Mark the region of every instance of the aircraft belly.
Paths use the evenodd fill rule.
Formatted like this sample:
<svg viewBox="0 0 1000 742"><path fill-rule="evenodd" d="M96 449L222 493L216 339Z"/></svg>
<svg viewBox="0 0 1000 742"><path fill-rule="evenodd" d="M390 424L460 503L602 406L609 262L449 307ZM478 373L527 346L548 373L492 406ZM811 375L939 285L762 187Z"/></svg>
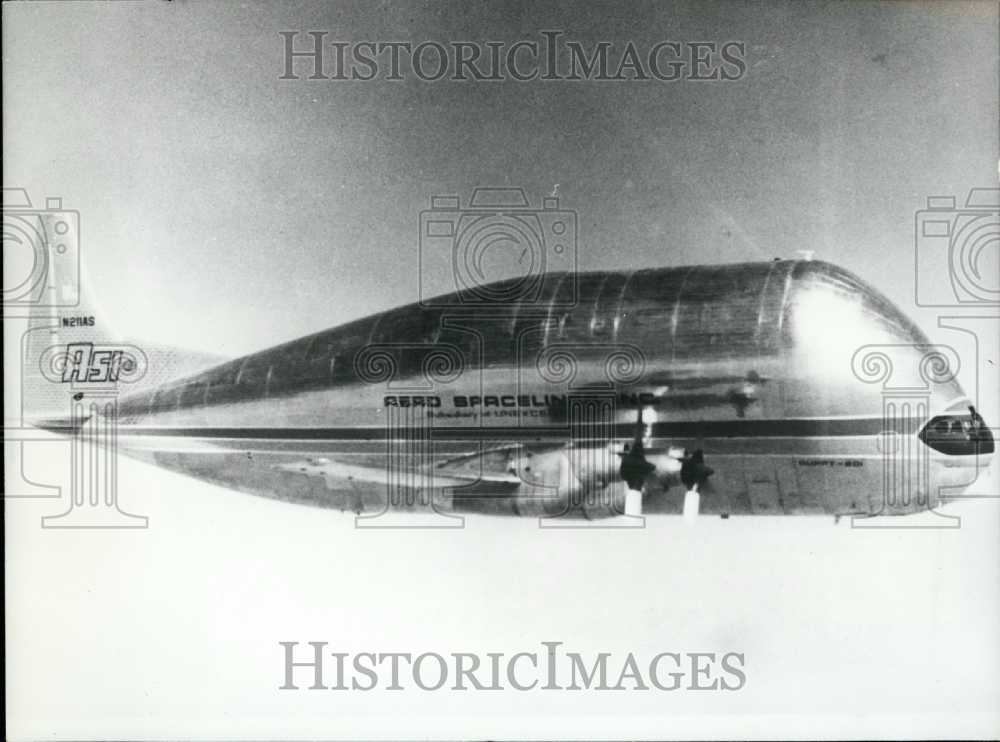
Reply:
<svg viewBox="0 0 1000 742"><path fill-rule="evenodd" d="M251 454L221 450L205 452L165 450L156 452L154 463L158 466L214 484L242 492L300 504L360 512L379 509L384 500L384 489L371 482L345 480L336 482L323 478L276 468L276 464L285 463L291 460L288 455L260 453Z"/></svg>
<svg viewBox="0 0 1000 742"><path fill-rule="evenodd" d="M555 489L527 482L514 493L496 494L470 485L452 495L449 488L437 487L432 493L422 492L420 477L396 478L393 493L384 483L345 476L315 476L287 469L296 462L327 459L341 464L349 474L351 466L387 471L386 463L404 441L388 441L384 438L331 440L280 438L212 438L172 435L130 434L126 427L118 438L123 451L140 459L207 481L242 491L287 501L360 512L385 509L391 499L393 508L453 510L543 516L566 514L567 503ZM654 440L652 445L698 447L713 453L708 460L715 473L701 496L701 512L708 514L799 514L871 512L882 502L858 501L859 493L881 492L882 469L873 438L739 439L730 438ZM451 456L474 455L498 443L487 430L478 436L456 436L433 442L434 463ZM680 513L684 488L677 482L666 489L651 487L645 513ZM594 494L606 507L589 509L588 518L615 514L613 495L607 492ZM550 439L540 443L525 442L527 448L560 445ZM619 449L624 441L612 443ZM503 466L495 460L489 466Z"/></svg>

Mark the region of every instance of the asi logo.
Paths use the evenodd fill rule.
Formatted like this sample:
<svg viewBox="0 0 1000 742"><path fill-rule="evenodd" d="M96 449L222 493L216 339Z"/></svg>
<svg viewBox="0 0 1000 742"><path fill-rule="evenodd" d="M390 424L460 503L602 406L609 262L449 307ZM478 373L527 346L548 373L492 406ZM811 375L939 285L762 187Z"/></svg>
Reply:
<svg viewBox="0 0 1000 742"><path fill-rule="evenodd" d="M131 346L96 346L92 343L74 343L66 346L64 352L59 355L57 366L61 372L60 381L64 383L93 383L102 384L135 381L145 373L145 357L139 349Z"/></svg>
<svg viewBox="0 0 1000 742"><path fill-rule="evenodd" d="M124 354L121 349L96 349L92 343L75 343L67 346L65 364L62 374L62 382L93 382L100 383L117 382L121 374Z"/></svg>

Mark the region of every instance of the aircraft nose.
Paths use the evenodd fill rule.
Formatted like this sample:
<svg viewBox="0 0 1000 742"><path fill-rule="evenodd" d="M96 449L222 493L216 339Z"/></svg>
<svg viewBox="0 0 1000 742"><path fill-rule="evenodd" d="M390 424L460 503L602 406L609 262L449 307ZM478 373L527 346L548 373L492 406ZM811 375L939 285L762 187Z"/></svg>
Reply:
<svg viewBox="0 0 1000 742"><path fill-rule="evenodd" d="M976 409L970 405L968 414L947 414L936 416L929 421L920 432L919 439L935 451L951 456L972 455L993 455L995 448L995 440L992 432Z"/></svg>

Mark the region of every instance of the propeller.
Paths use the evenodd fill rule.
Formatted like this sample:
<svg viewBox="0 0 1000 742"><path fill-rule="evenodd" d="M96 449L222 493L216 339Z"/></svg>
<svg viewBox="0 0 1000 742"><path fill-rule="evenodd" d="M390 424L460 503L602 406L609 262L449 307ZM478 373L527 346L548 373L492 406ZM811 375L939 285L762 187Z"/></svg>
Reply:
<svg viewBox="0 0 1000 742"><path fill-rule="evenodd" d="M699 489L715 471L704 463L704 455L702 449L697 449L691 454L683 458L681 467L680 478L686 489L683 507L683 517L689 523L693 522L697 517L700 506L700 496Z"/></svg>
<svg viewBox="0 0 1000 742"><path fill-rule="evenodd" d="M689 455L685 456L682 461L680 476L682 482L688 490L696 489L707 481L707 478L714 473L714 469L704 464L704 455L702 449L697 449Z"/></svg>
<svg viewBox="0 0 1000 742"><path fill-rule="evenodd" d="M627 488L625 514L630 515L640 515L642 508L642 497L647 477L657 470L657 466L647 459L646 450L643 442L645 430L642 406L639 406L634 437L629 447L623 452L617 453L621 458L619 473ZM700 502L699 489L715 471L705 464L704 453L700 448L689 454L682 454L679 459L681 481L686 488L683 512L687 520L697 516Z"/></svg>
<svg viewBox="0 0 1000 742"><path fill-rule="evenodd" d="M643 442L644 432L643 409L639 406L635 433L632 443L625 452L618 454L622 457L619 469L620 476L630 490L641 491L647 476L655 470L656 466L647 460Z"/></svg>

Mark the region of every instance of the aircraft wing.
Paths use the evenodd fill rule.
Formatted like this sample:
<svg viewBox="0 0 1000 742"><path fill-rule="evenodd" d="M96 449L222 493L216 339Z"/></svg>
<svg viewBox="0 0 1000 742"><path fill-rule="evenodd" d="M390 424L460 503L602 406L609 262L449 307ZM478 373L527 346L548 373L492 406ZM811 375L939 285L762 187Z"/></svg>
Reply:
<svg viewBox="0 0 1000 742"><path fill-rule="evenodd" d="M474 483L494 485L514 489L522 484L521 478L515 473L504 470L491 470L485 466L475 466L475 462L484 463L481 452L450 459L433 466L392 471L386 466L352 464L325 457L319 457L273 465L274 470L324 478L331 487L338 482L379 484L384 485L393 480L404 486L445 488L452 487L465 487Z"/></svg>
<svg viewBox="0 0 1000 742"><path fill-rule="evenodd" d="M328 489L387 487L412 490L459 489L469 492L486 488L491 495L513 494L523 487L529 495L533 492L553 493L558 497L569 498L573 493L597 491L617 482L626 485L624 513L634 515L642 514L643 501L651 482L662 491L677 483L685 486L683 512L697 514L699 507L699 488L705 485L713 469L705 465L702 451L687 452L683 447L647 448L643 445L644 426L640 409L633 441L621 451L610 441L605 446L543 445L512 443L456 455L439 462L425 463L418 460L409 468L402 462L394 468L383 463L354 463L323 457L273 464L274 470L321 478Z"/></svg>

